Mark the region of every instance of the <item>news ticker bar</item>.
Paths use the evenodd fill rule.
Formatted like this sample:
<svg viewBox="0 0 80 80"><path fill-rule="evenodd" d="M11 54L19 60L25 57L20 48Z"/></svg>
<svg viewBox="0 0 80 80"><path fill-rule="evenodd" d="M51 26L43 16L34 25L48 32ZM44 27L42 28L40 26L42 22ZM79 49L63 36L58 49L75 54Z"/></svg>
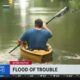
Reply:
<svg viewBox="0 0 80 80"><path fill-rule="evenodd" d="M48 75L51 74L49 75L58 74L63 75L67 74L65 75L69 74L73 75L71 74L76 75L74 74L79 75L80 73L80 65L63 65L55 64L57 65L51 64L32 64L32 62L30 61L10 61L10 64L1 64L0 67L0 77L3 76L7 76L7 77L11 75L31 75L29 74L33 75L31 74L37 75L35 74L39 75L37 74L42 74L46 75L44 74Z"/></svg>

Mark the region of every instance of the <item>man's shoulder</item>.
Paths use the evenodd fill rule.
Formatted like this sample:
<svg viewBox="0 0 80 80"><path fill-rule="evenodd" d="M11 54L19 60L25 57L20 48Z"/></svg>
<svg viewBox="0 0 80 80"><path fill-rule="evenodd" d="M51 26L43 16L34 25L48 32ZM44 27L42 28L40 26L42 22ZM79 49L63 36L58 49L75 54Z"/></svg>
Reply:
<svg viewBox="0 0 80 80"><path fill-rule="evenodd" d="M35 29L31 28L28 30L26 31L28 32L35 31L33 30Z"/></svg>
<svg viewBox="0 0 80 80"><path fill-rule="evenodd" d="M52 33L44 29L43 28L44 33L48 34L46 35L51 35L52 37Z"/></svg>
<svg viewBox="0 0 80 80"><path fill-rule="evenodd" d="M43 32L50 33L50 32L44 29L42 29Z"/></svg>

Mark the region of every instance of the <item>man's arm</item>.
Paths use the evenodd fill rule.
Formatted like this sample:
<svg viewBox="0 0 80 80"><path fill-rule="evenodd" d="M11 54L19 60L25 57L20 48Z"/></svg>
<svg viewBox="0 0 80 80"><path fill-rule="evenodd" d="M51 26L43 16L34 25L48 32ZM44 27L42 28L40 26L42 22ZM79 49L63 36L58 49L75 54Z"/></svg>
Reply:
<svg viewBox="0 0 80 80"><path fill-rule="evenodd" d="M48 31L52 34L51 30L49 29L47 24L44 23L43 26L44 29Z"/></svg>
<svg viewBox="0 0 80 80"><path fill-rule="evenodd" d="M24 47L26 46L26 42L28 38L28 32L24 32L18 41L18 45L19 44Z"/></svg>

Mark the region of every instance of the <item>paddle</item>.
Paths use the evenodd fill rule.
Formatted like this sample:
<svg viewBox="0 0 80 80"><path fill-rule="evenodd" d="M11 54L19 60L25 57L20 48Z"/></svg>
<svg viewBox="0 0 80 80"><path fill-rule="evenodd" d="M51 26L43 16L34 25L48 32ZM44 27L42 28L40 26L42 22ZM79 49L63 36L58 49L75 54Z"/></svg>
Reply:
<svg viewBox="0 0 80 80"><path fill-rule="evenodd" d="M56 13L54 17L52 18L47 22L45 23L47 24L52 21L52 20L56 18L64 15L69 9L69 7L65 7L59 11L60 12Z"/></svg>
<svg viewBox="0 0 80 80"><path fill-rule="evenodd" d="M69 9L69 7L65 7L62 9L57 13L56 13L54 17L53 17L48 21L45 23L47 24L52 21L52 20L56 18L64 15ZM20 46L20 44L17 45L17 46L12 49L9 53L10 53L16 49L16 48Z"/></svg>

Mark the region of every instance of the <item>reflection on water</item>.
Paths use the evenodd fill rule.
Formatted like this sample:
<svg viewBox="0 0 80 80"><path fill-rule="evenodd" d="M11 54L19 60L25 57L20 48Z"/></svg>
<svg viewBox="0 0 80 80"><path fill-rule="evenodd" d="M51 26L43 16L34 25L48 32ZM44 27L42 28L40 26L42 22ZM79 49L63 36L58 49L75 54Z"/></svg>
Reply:
<svg viewBox="0 0 80 80"><path fill-rule="evenodd" d="M9 55L9 51L14 47L9 48L11 49L6 49L1 53L0 54L0 63L5 64L5 63L9 63L9 61L18 61L18 60L20 56L20 54L19 49L18 49L10 54ZM3 55L3 53L4 53L4 54Z"/></svg>
<svg viewBox="0 0 80 80"><path fill-rule="evenodd" d="M40 18L45 22L46 22L52 18L59 10L63 8L66 4L71 6L73 5L66 1L69 1L67 0L65 1L67 2L60 0L38 0L5 0L7 1L2 1L0 4L0 37L0 63L4 63L9 61L10 60L17 60L19 57L20 52L19 48L18 48L10 54L8 52L16 46L17 42L17 41L21 35L25 30L30 28L34 26L34 20L38 18ZM79 37L80 31L80 26L79 28L80 22L80 12L78 11L74 11L73 9L69 9L71 10L66 14L61 17L57 18L48 24L49 27L53 33L53 38L48 42L52 45L54 53L53 54L53 63L56 64L79 64L80 62L80 35Z"/></svg>
<svg viewBox="0 0 80 80"><path fill-rule="evenodd" d="M27 23L27 18L28 14L29 2L26 0L19 0L20 13L20 18L21 22L20 20L20 25L23 27L25 27Z"/></svg>
<svg viewBox="0 0 80 80"><path fill-rule="evenodd" d="M30 13L34 14L32 13L36 14L34 13L38 14L36 13L40 14L44 13L46 14L49 13L49 14L53 13L51 14L55 13L57 13L52 10L54 9L48 8L30 8Z"/></svg>

